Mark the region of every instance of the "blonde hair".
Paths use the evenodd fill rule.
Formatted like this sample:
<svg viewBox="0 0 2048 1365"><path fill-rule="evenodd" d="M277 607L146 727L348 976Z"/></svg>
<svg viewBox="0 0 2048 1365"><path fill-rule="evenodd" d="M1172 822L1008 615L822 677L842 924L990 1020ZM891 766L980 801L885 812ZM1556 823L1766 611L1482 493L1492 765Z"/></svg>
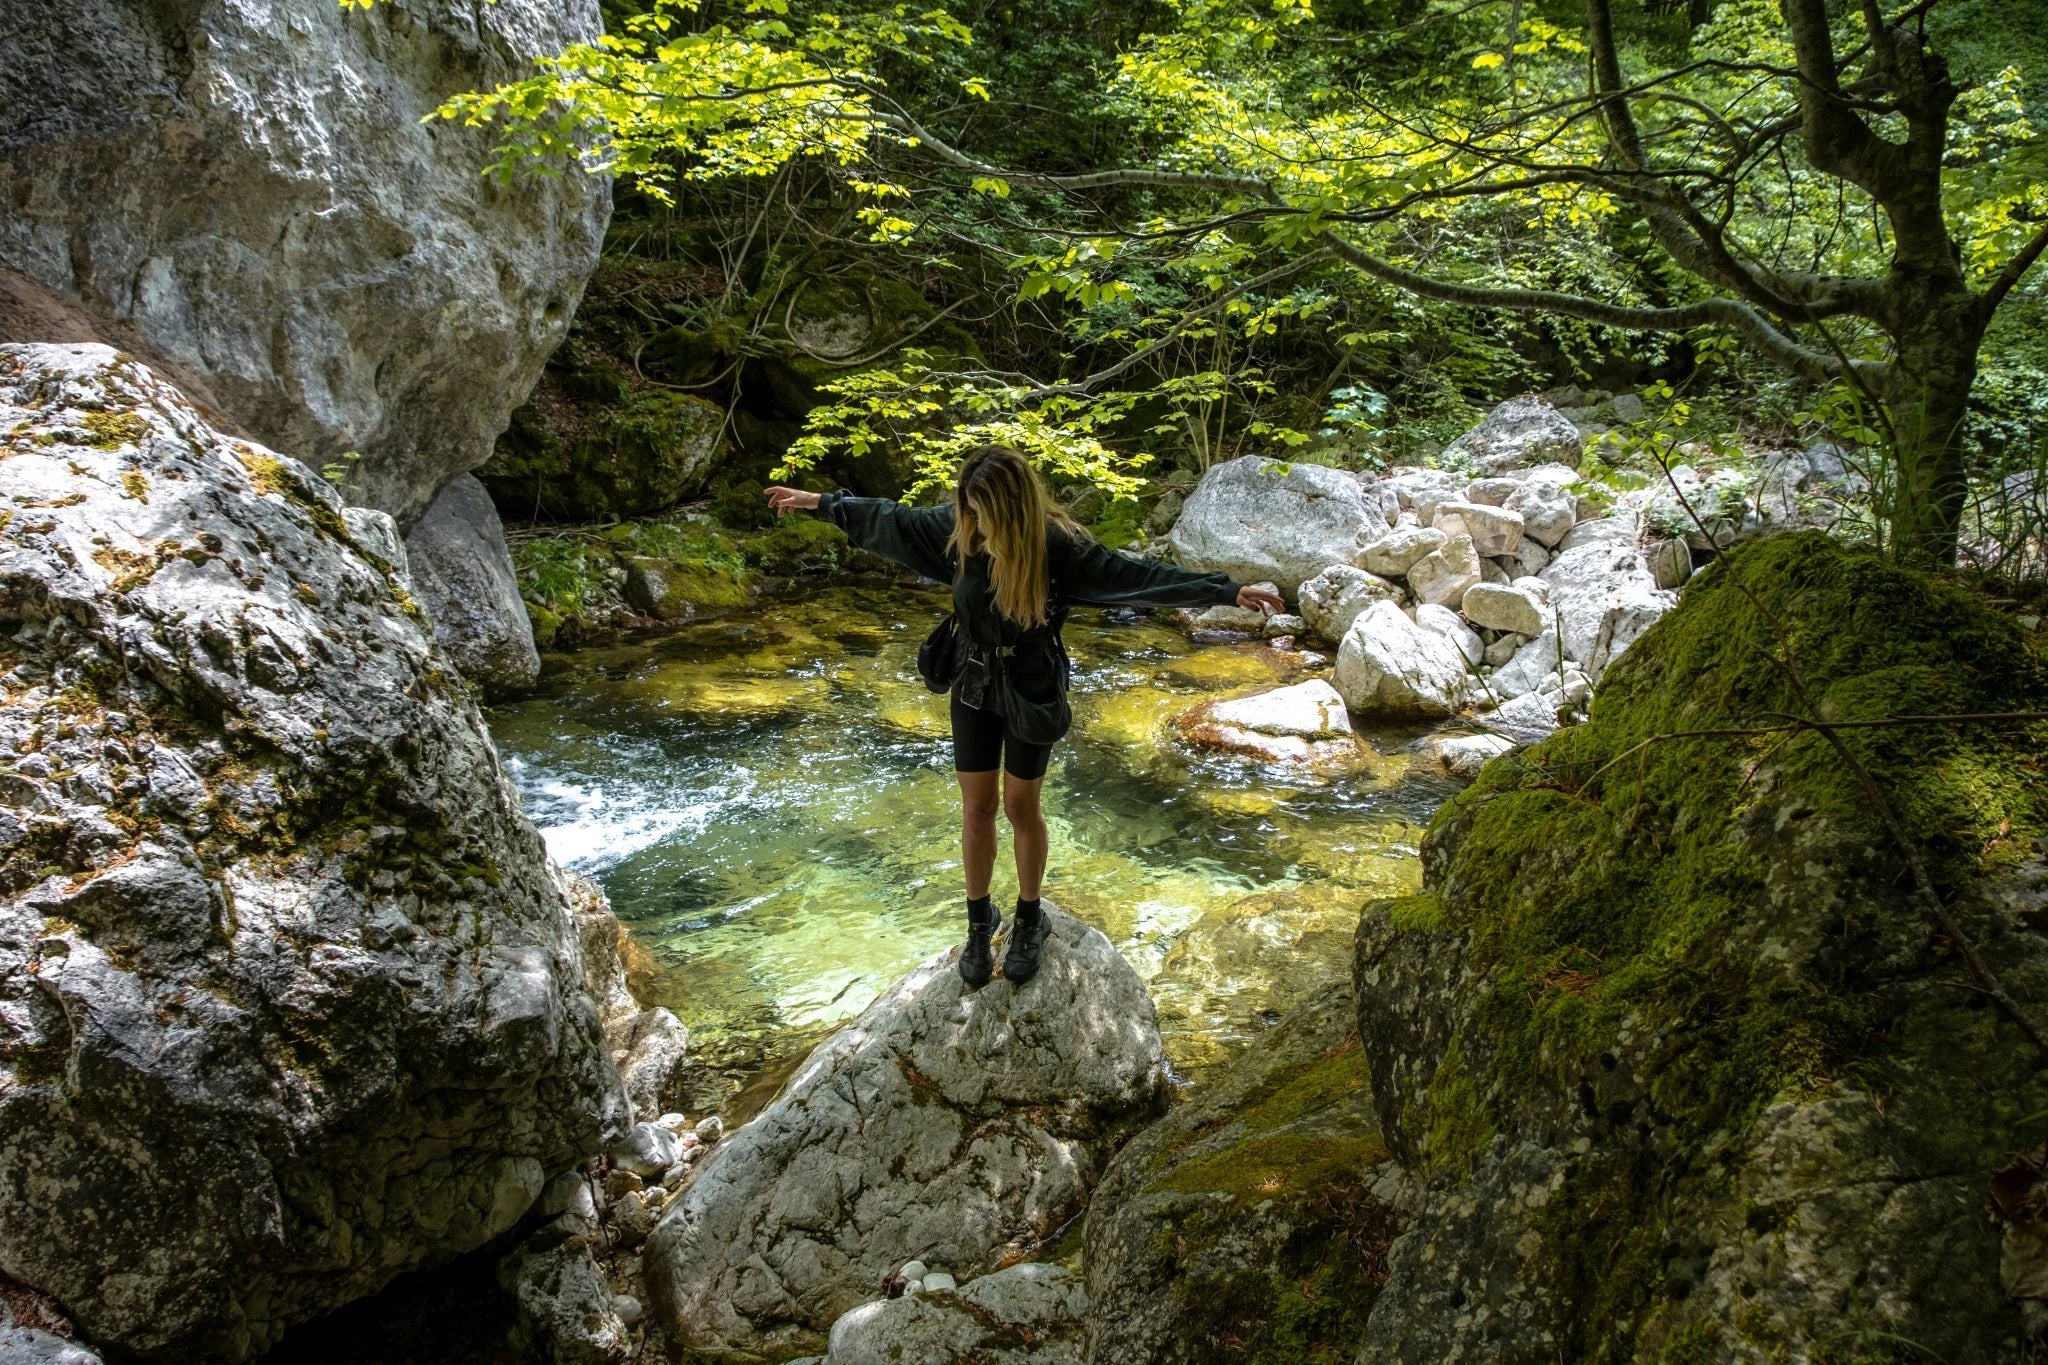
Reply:
<svg viewBox="0 0 2048 1365"><path fill-rule="evenodd" d="M949 547L963 566L969 556L986 551L991 559L990 579L996 606L1001 615L1024 628L1042 626L1049 617L1048 533L1055 527L1079 534L1080 528L1057 506L1037 470L1015 449L991 444L970 450L962 466L955 488L955 521Z"/></svg>

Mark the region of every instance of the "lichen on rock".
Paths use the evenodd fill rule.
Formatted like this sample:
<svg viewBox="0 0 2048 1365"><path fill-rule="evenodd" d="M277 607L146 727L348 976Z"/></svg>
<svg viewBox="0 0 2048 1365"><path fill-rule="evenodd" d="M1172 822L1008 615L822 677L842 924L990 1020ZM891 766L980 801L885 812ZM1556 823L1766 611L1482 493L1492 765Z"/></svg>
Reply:
<svg viewBox="0 0 2048 1365"><path fill-rule="evenodd" d="M1999 1231L1984 1215L1988 1176L2032 1136L2015 1125L2048 1105L2038 1059L2013 1023L1981 995L1920 900L1854 773L1817 734L1685 735L1689 731L1770 725L1811 705L1831 721L2038 709L2048 700L2048 670L2018 628L1965 592L1810 532L1742 545L1689 582L1680 608L1653 625L1607 672L1588 721L1484 772L1440 813L1424 844L1425 892L1371 908L1359 927L1356 983L1377 1108L1391 1150L1431 1184L1371 1321L1363 1361L1879 1358L1897 1341L1949 1360L2020 1360L2019 1315L1999 1289ZM1945 898L2015 997L2048 998L2048 945L2039 915L2048 819L2041 725L1908 725L1840 732L1880 781Z"/></svg>
<svg viewBox="0 0 2048 1365"><path fill-rule="evenodd" d="M14 757L0 792L0 1271L54 1298L95 1343L162 1361L248 1359L298 1323L373 1291L397 1274L476 1248L515 1225L549 1176L579 1162L628 1116L585 969L569 892L519 808L470 693L432 645L409 592L391 519L352 508L297 462L217 432L147 369L101 346L0 346L0 749Z"/></svg>

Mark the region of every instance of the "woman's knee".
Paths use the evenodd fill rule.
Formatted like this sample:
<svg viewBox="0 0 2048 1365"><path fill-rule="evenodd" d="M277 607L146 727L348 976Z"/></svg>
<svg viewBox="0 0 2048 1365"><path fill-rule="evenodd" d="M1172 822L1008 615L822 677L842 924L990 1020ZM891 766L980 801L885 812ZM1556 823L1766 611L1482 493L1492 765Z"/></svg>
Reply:
<svg viewBox="0 0 2048 1365"><path fill-rule="evenodd" d="M1006 783L1003 795L1003 808L1005 816L1012 826L1035 826L1043 821L1041 794L1038 784Z"/></svg>
<svg viewBox="0 0 2048 1365"><path fill-rule="evenodd" d="M970 826L982 826L993 825L999 810L998 800L993 792L986 796L963 794L962 801L963 821Z"/></svg>

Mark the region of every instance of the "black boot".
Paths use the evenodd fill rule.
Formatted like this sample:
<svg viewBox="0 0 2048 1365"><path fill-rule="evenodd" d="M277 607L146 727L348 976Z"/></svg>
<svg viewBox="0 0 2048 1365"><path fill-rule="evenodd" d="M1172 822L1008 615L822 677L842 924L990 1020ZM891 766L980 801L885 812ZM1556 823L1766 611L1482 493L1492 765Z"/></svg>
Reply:
<svg viewBox="0 0 2048 1365"><path fill-rule="evenodd" d="M1014 985L1020 986L1036 975L1039 969L1042 946L1049 933L1050 924L1039 900L1026 901L1019 899L1003 965L1003 977Z"/></svg>
<svg viewBox="0 0 2048 1365"><path fill-rule="evenodd" d="M991 939L1001 920L994 908L990 897L968 901L968 937L962 949L959 964L960 975L970 988L978 988L990 981L993 965Z"/></svg>

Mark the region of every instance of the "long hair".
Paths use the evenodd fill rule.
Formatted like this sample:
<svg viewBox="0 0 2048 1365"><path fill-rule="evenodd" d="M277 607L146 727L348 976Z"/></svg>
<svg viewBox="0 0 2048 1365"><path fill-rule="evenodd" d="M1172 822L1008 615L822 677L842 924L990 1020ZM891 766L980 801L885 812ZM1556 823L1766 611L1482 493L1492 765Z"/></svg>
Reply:
<svg viewBox="0 0 2048 1365"><path fill-rule="evenodd" d="M1019 626L1032 629L1047 622L1049 590L1047 539L1054 527L1076 534L1081 530L1054 501L1037 470L1016 449L990 444L968 451L955 488L955 521L949 548L962 565L969 556L986 551L990 558L990 579L996 606L1001 615Z"/></svg>

